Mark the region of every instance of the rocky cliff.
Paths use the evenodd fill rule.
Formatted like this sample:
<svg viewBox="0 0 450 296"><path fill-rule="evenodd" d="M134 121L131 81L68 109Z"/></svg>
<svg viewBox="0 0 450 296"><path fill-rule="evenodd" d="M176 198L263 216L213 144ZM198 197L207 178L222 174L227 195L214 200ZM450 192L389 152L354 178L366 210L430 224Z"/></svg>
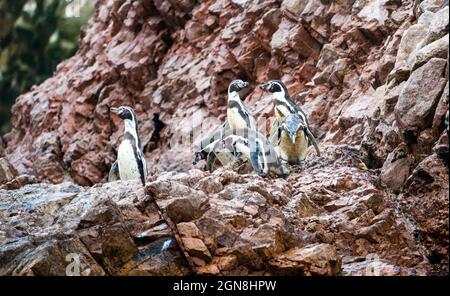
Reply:
<svg viewBox="0 0 450 296"><path fill-rule="evenodd" d="M0 139L0 196L0 274L65 274L67 254L79 254L85 269L92 274L182 274L195 273L218 274L448 274L448 0L407 1L369 0L354 1L294 0L249 1L233 0L114 1L99 0L94 16L80 37L80 49L75 56L59 65L53 77L18 98L13 108L12 131ZM245 96L245 101L262 125L273 116L271 98L256 88L257 84L272 79L283 79L296 103L304 109L324 153L324 157L308 156L305 171L293 173L287 179L268 179L221 170L211 174L200 171L191 164L194 143L224 120L227 84L236 77L252 82L252 88ZM139 129L152 176L145 192L138 185L119 182L103 185L123 130L116 118L110 116L109 106L130 105L136 110L140 124Z"/></svg>

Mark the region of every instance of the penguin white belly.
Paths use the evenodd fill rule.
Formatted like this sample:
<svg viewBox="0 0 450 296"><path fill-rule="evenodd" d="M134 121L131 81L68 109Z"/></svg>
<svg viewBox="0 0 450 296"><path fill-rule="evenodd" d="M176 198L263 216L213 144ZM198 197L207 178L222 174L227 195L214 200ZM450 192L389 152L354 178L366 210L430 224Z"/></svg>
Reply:
<svg viewBox="0 0 450 296"><path fill-rule="evenodd" d="M247 127L247 123L245 119L240 115L238 109L236 108L229 108L227 111L227 117L228 123L231 129L240 129L245 128Z"/></svg>
<svg viewBox="0 0 450 296"><path fill-rule="evenodd" d="M291 164L298 164L298 162L303 160L306 158L307 144L303 131L299 131L297 135L295 145L291 140L287 134L284 131L281 136L280 149L280 154L282 159L287 161Z"/></svg>
<svg viewBox="0 0 450 296"><path fill-rule="evenodd" d="M249 146L246 145L241 143L237 143L236 145L236 149L240 152L241 152L244 157L248 159L252 158L251 157L251 152Z"/></svg>
<svg viewBox="0 0 450 296"><path fill-rule="evenodd" d="M306 157L308 145L305 135L304 131L300 131L297 133L296 142L296 153L298 156L300 161L303 161Z"/></svg>
<svg viewBox="0 0 450 296"><path fill-rule="evenodd" d="M281 124L288 115L291 114L289 110L283 105L279 104L281 105L276 105L274 109L275 109L275 116L278 122L279 123Z"/></svg>
<svg viewBox="0 0 450 296"><path fill-rule="evenodd" d="M140 175L138 166L136 158L134 154L133 145L129 140L123 140L118 149L118 161L120 180L131 180L140 179Z"/></svg>

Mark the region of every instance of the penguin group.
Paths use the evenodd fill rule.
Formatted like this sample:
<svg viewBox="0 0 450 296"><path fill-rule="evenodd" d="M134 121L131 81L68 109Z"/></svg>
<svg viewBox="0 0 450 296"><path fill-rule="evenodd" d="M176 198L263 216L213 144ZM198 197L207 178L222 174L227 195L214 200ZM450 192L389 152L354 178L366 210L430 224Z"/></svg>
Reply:
<svg viewBox="0 0 450 296"><path fill-rule="evenodd" d="M307 148L312 145L320 157L320 151L314 136L311 132L306 114L299 108L295 104L291 98L284 83L279 80L272 80L260 85L260 89L272 93L273 99L275 116L270 133L270 141L257 130L255 118L239 97L239 91L249 87L250 83L240 80L235 80L230 83L228 90L227 117L221 128L202 140L195 153L193 162L194 166L201 160L206 160L205 170L213 171L218 161L221 166L232 165L236 162L249 162L257 174L264 176L272 174L283 177L290 173L287 165L297 165L303 167L306 156ZM279 154L274 148L279 146Z"/></svg>
<svg viewBox="0 0 450 296"><path fill-rule="evenodd" d="M257 174L264 176L275 174L276 176L283 177L289 174L288 165L298 165L303 166L306 155L307 148L312 145L320 157L320 150L310 129L306 114L299 108L295 104L289 95L286 87L281 80L272 80L260 85L260 89L272 93L273 99L275 116L270 133L270 140L258 131L256 121L250 110L243 104L239 93L251 85L243 80L235 80L229 83L226 120L219 129L201 141L195 152L193 161L194 165L202 160L206 160L205 170L213 171L217 166L232 166L238 163L249 163ZM138 132L138 124L136 115L130 106L111 107L111 111L124 121L124 131L123 138L117 150L117 159L113 164L110 170L108 180L111 182L117 180L140 180L145 187L147 176L147 167ZM280 148L278 153L275 147Z"/></svg>

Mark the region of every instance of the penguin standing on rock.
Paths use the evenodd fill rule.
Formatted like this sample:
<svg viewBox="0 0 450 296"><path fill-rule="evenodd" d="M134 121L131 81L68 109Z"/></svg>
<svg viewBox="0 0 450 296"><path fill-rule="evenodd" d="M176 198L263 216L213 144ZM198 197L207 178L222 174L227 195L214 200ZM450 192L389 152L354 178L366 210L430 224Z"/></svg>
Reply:
<svg viewBox="0 0 450 296"><path fill-rule="evenodd" d="M303 164L306 154L307 146L314 145L317 153L320 157L320 152L315 139L309 128L309 124L305 113L299 108L295 104L290 97L287 89L283 82L279 80L272 80L268 82L260 85L261 89L271 92L273 95L275 118L276 118L271 133L271 138L276 137L280 147L282 160L291 163Z"/></svg>
<svg viewBox="0 0 450 296"><path fill-rule="evenodd" d="M226 158L226 164L232 163L236 160L249 160L255 172L261 175L267 175L274 172L277 176L286 176L289 172L287 169L280 161L273 146L267 138L257 131L247 128L242 129L228 129L224 131L218 131L211 136L201 142L195 154L194 164L203 159L207 159L207 164L211 158L218 158L225 165L223 159Z"/></svg>
<svg viewBox="0 0 450 296"><path fill-rule="evenodd" d="M223 136L222 140L218 141L213 149L214 152L219 147L222 149L226 149L231 151L236 159L249 159L254 171L261 176L265 176L271 173L275 173L277 176L282 177L286 176L289 172L285 166L281 163L273 146L267 138L257 131L247 128L242 129L233 129L227 130Z"/></svg>
<svg viewBox="0 0 450 296"><path fill-rule="evenodd" d="M121 106L117 108L111 108L111 111L117 114L120 118L124 120L125 126L123 139L118 149L117 160L112 166L109 175L109 181L119 180L132 180L139 179L145 187L145 183L147 176L147 168L146 161L141 148L141 143L138 134L136 116L132 108L125 106Z"/></svg>
<svg viewBox="0 0 450 296"><path fill-rule="evenodd" d="M298 113L293 113L286 116L282 124L279 126L277 138L278 138L278 145L280 148L280 155L282 160L292 165L298 164L303 165L303 161L306 157L306 153L308 145L306 133L307 128ZM312 143L315 145L315 142Z"/></svg>
<svg viewBox="0 0 450 296"><path fill-rule="evenodd" d="M251 112L243 103L238 93L249 86L249 83L238 79L239 80L234 80L229 84L228 91L227 116L225 122L222 126L219 131L214 133L202 141L199 148L196 151L193 163L194 165L203 159L206 159L206 169L212 171L218 159L222 165L226 165L235 160L235 158L228 149L224 149L218 150L216 143L220 138L221 140L226 132L231 129L242 129L246 128L257 131L256 122ZM213 148L216 147L213 154Z"/></svg>
<svg viewBox="0 0 450 296"><path fill-rule="evenodd" d="M228 127L232 129L238 129L249 128L256 131L256 122L253 116L246 106L242 102L239 95L239 91L243 90L249 86L249 83L241 80L235 80L230 83L228 90L227 116Z"/></svg>
<svg viewBox="0 0 450 296"><path fill-rule="evenodd" d="M202 160L206 160L206 164L205 169L211 172L213 171L218 160L222 166L232 163L236 160L232 150L222 147L218 144L226 135L230 133L231 129L227 126L216 131L201 141L194 154L194 159L192 163L195 165Z"/></svg>

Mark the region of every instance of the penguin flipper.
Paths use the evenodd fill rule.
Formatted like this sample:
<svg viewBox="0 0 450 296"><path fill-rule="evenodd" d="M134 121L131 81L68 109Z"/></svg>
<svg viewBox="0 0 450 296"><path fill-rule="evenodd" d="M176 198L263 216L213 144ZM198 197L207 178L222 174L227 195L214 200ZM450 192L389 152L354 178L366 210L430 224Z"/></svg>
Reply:
<svg viewBox="0 0 450 296"><path fill-rule="evenodd" d="M313 145L316 151L318 156L320 157L321 155L320 150L318 146L314 136L309 129L310 128L306 128L305 131L306 135Z"/></svg>
<svg viewBox="0 0 450 296"><path fill-rule="evenodd" d="M230 127L228 121L229 120L225 120L225 121L222 126L224 130L226 130L230 129Z"/></svg>
<svg viewBox="0 0 450 296"><path fill-rule="evenodd" d="M146 180L146 161L144 156L140 151L137 153L137 157L138 163L137 161L139 173L142 184L145 186Z"/></svg>
<svg viewBox="0 0 450 296"><path fill-rule="evenodd" d="M118 162L117 160L112 164L108 177L108 182L112 182L120 180L119 169Z"/></svg>
<svg viewBox="0 0 450 296"><path fill-rule="evenodd" d="M243 112L244 118L246 122L248 128L252 130L257 130L256 123L256 121L250 110L244 105L243 106Z"/></svg>
<svg viewBox="0 0 450 296"><path fill-rule="evenodd" d="M250 156L250 160L253 168L258 175L264 175L263 169L261 167L258 160L261 148L257 142L254 148L256 149L251 149Z"/></svg>

